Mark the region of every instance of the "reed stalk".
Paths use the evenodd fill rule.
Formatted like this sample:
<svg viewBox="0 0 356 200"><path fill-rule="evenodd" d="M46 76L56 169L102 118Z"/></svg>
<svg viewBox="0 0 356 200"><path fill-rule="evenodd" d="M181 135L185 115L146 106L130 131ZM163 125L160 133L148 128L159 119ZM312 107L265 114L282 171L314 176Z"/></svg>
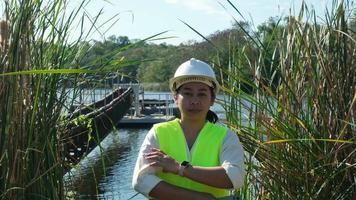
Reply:
<svg viewBox="0 0 356 200"><path fill-rule="evenodd" d="M76 101L77 97L81 96L83 87L89 87L93 90L97 87L104 87L106 78L110 79L114 75L123 75L121 67L140 64L140 61L126 60L121 54L128 49L133 48L164 33L159 33L134 43L123 46L101 56L97 56L95 60L82 67L81 62L87 58L87 52L94 45L89 42L89 35L94 31L100 31L101 24L97 24L102 10L92 17L93 13L88 14L84 8L91 2L84 0L78 2L78 6L71 10L68 5L69 1L62 0L56 1L34 0L5 0L4 5L4 19L0 21L0 180L0 199L63 199L71 197L65 189L63 180L64 170L72 166L65 158L68 149L66 144L72 136L66 127L69 123L69 117L64 117L69 109ZM100 140L96 137L88 137L99 145ZM104 23L109 23L117 20L116 16ZM79 34L77 38L72 37L74 31ZM68 92L68 87L72 88L72 92ZM91 134L87 131L82 134ZM96 66L95 70L90 66Z"/></svg>
<svg viewBox="0 0 356 200"><path fill-rule="evenodd" d="M223 82L224 90L231 97L225 105L229 126L236 130L247 152L246 161L247 174L244 187L239 192L242 199L351 199L356 196L356 173L355 154L356 144L355 140L356 132L355 114L356 94L356 45L355 30L349 27L351 13L354 9L348 1L334 2L332 7L325 16L324 22L317 21L315 13L303 4L298 16L290 16L275 27L273 31L276 36L273 41L258 40L249 34L249 38L254 38L250 45L258 48L259 57L253 57L242 49L231 52L229 71L221 65L221 73L228 78ZM241 73L241 68L249 68L252 77L249 81ZM240 89L242 85L249 85L253 90L248 91Z"/></svg>
<svg viewBox="0 0 356 200"><path fill-rule="evenodd" d="M62 114L67 96L66 89L68 85L76 87L80 75L74 75L83 73L76 64L81 54L80 41L86 38L83 29L80 38L69 40L70 31L79 16L84 5L84 1L74 10L68 12L66 1L8 0L4 2L5 8L5 17L0 24L1 31L0 44L0 164L0 199L64 199L65 193L63 185L63 141L65 131L59 126L64 123ZM36 71L36 73L21 73L25 71ZM14 75L6 74L15 71ZM67 69L72 70L67 74Z"/></svg>

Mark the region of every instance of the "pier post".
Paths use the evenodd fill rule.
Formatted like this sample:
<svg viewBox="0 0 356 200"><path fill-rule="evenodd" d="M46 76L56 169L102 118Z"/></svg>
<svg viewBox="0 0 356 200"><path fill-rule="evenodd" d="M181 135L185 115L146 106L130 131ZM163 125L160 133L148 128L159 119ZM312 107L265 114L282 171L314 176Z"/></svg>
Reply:
<svg viewBox="0 0 356 200"><path fill-rule="evenodd" d="M170 116L169 109L169 98L167 94L165 95L165 99L166 113L166 118L168 118L169 114Z"/></svg>
<svg viewBox="0 0 356 200"><path fill-rule="evenodd" d="M135 102L135 111L134 115L135 117L139 116L140 112L139 105L139 84L132 84L133 92L134 90Z"/></svg>

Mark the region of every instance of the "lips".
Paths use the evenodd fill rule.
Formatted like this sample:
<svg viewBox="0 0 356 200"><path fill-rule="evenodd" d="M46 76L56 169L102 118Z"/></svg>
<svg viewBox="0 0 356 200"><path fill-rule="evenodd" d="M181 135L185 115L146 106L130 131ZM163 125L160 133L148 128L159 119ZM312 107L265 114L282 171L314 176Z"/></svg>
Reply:
<svg viewBox="0 0 356 200"><path fill-rule="evenodd" d="M188 109L188 112L197 113L202 111L202 109Z"/></svg>

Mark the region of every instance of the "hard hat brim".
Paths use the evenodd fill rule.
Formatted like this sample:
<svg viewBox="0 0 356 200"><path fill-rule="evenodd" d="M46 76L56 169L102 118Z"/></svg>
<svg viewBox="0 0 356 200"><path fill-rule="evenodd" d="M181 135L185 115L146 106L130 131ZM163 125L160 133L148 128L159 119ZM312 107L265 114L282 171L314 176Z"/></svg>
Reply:
<svg viewBox="0 0 356 200"><path fill-rule="evenodd" d="M197 82L205 84L214 89L214 93L216 94L217 93L219 89L219 85L218 82L210 77L206 76L196 76L186 75L188 76L183 76L171 78L170 81L170 85L169 83L170 89L173 93L174 92L180 87L184 84L192 82Z"/></svg>

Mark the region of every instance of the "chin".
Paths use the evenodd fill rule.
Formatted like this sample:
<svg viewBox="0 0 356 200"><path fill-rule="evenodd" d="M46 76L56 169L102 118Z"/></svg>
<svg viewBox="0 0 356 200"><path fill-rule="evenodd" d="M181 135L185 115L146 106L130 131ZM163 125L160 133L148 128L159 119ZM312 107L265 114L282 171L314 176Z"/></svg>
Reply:
<svg viewBox="0 0 356 200"><path fill-rule="evenodd" d="M206 115L202 115L201 113L189 113L187 118L191 120L204 120L206 117Z"/></svg>

